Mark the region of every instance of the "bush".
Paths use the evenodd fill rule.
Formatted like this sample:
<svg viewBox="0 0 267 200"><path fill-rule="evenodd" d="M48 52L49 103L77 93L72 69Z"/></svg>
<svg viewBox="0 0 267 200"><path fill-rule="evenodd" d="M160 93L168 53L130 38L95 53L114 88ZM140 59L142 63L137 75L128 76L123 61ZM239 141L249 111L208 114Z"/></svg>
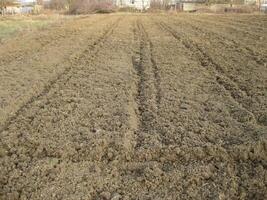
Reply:
<svg viewBox="0 0 267 200"><path fill-rule="evenodd" d="M72 14L82 14L99 13L110 13L115 11L114 8L112 1L113 0L74 0L71 4L69 9L69 13Z"/></svg>

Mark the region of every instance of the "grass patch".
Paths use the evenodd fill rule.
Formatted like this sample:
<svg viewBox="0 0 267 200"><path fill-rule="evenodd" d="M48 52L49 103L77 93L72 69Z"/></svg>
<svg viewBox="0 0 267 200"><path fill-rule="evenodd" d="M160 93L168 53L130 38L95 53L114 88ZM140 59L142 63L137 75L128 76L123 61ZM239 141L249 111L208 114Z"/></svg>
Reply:
<svg viewBox="0 0 267 200"><path fill-rule="evenodd" d="M8 17L6 18L0 18L0 40L3 39L5 39L14 36L16 33L24 31L29 31L42 28L45 27L55 21L49 18L46 19L25 17Z"/></svg>

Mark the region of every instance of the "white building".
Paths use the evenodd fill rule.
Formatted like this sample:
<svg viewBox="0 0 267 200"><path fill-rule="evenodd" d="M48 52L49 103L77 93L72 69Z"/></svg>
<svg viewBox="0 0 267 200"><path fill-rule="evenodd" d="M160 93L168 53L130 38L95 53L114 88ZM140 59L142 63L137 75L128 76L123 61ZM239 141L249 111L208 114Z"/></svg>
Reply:
<svg viewBox="0 0 267 200"><path fill-rule="evenodd" d="M36 0L15 0L15 1L8 4L2 9L0 9L0 14L26 14L39 13L42 8L42 6L38 5Z"/></svg>
<svg viewBox="0 0 267 200"><path fill-rule="evenodd" d="M140 10L144 10L149 8L150 6L150 0L116 0L116 6L121 7L128 7L135 8Z"/></svg>
<svg viewBox="0 0 267 200"><path fill-rule="evenodd" d="M260 6L260 10L266 12L267 14L267 0L262 0Z"/></svg>

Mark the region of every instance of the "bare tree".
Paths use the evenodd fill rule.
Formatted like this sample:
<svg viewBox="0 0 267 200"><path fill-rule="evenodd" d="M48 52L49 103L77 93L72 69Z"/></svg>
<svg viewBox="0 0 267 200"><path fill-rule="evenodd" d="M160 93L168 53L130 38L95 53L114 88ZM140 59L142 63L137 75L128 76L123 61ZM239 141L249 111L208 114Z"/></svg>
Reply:
<svg viewBox="0 0 267 200"><path fill-rule="evenodd" d="M170 4L170 0L151 0L150 4L150 8L155 9L159 9L163 10L167 9Z"/></svg>
<svg viewBox="0 0 267 200"><path fill-rule="evenodd" d="M68 5L68 0L51 0L49 6L51 9L60 10L65 9Z"/></svg>

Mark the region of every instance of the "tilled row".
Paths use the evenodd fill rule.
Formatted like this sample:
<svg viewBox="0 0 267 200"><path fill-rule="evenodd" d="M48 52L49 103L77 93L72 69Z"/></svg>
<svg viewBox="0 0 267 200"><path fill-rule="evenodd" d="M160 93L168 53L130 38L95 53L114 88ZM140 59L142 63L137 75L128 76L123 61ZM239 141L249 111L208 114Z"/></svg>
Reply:
<svg viewBox="0 0 267 200"><path fill-rule="evenodd" d="M214 71L204 70L200 59L206 59L204 55L200 53L195 45L187 42L187 36L183 34L177 36L178 32L168 27L175 27L170 23L159 17L164 23L163 27L147 17L141 20L148 39L153 45L152 55L157 67L157 72L160 79L159 87L161 92L161 103L157 110L151 131L142 131L141 140L132 157L122 168L124 178L130 180L132 191L136 192L139 199L146 197L154 198L159 196L163 199L188 199L192 198L207 199L234 199L241 196L248 199L253 197L260 198L265 195L264 177L266 172L262 163L266 161L266 127L248 122L242 122L229 110L239 108L230 95L217 81L214 75ZM148 63L142 67L148 72L152 64ZM258 182L251 186L251 180ZM242 114L241 110L237 110L236 114ZM150 94L155 94L155 90L151 90ZM122 187L129 189L129 184ZM151 72L149 78L153 80ZM148 51L143 49L142 53Z"/></svg>
<svg viewBox="0 0 267 200"><path fill-rule="evenodd" d="M21 61L21 62L25 61L33 56L32 54L41 53L51 46L53 47L57 44L58 45L62 45L62 43L66 42L66 39L71 40L81 34L82 32L87 31L88 27L107 19L107 16L102 16L90 17L88 16L84 18L78 17L74 19L64 20L57 22L46 29L41 31L37 31L13 38L12 40L6 42L0 50L0 66L10 65L14 62Z"/></svg>
<svg viewBox="0 0 267 200"><path fill-rule="evenodd" d="M198 32L198 35L206 38L211 39L210 43L215 43L214 46L217 45L221 44L225 45L224 48L227 48L228 51L242 53L243 55L247 55L244 57L251 60L255 62L260 66L262 66L267 62L265 57L264 52L258 51L258 49L253 48L249 47L246 43L242 42L239 41L230 37L226 37L228 36L221 33L221 35L219 32L213 31L210 29L204 28L206 27L201 25L204 23L205 25L205 22L200 21L196 21L191 19L184 18L186 19L182 20L178 18L176 23L175 24L185 25L184 23L188 24L189 25L184 27L189 28L191 28L189 30L193 32ZM265 31L261 31L259 32L263 32Z"/></svg>
<svg viewBox="0 0 267 200"><path fill-rule="evenodd" d="M212 70L211 71L217 79L217 83L221 85L230 95L237 103L240 108L237 112L240 113L241 108L243 114L239 116L236 116L236 111L232 111L235 118L241 122L252 121L260 125L264 125L265 121L265 115L266 111L263 110L264 100L265 97L260 94L256 91L253 91L254 88L250 90L249 85L248 87L244 86L244 80L240 79L243 77L237 77L240 75L236 73L237 82L232 78L233 74L229 69L231 66L227 67L228 63L224 62L222 67L221 63L220 58L214 58L214 56L211 51L205 49L202 43L199 42L195 39L193 37L197 38L199 36L191 36L193 29L189 32L191 33L186 35L183 29L175 30L165 23L160 21L159 25L164 29L168 31L177 39L183 42L184 45L193 52L198 59L204 69ZM257 76L254 79L258 79L259 83L259 85L262 85L264 80L260 76L259 80L256 72L252 74ZM246 69L243 73L247 75ZM236 71L239 66L236 66L235 69ZM257 99L256 95L260 95ZM263 72L266 69L262 68ZM253 66L247 66L251 68ZM251 80L254 82L257 80ZM221 41L217 39L218 42ZM225 51L227 52L227 48ZM243 113L246 112L247 114ZM222 50L222 48L219 49ZM261 67L261 65L258 66Z"/></svg>
<svg viewBox="0 0 267 200"><path fill-rule="evenodd" d="M197 22L205 27L209 27L209 29L220 34L232 39L238 42L243 46L247 46L249 48L253 49L253 51L262 53L266 52L265 48L264 47L264 41L266 41L265 32L267 31L264 29L265 23L264 25L264 20L265 16L259 16L258 19L254 19L254 25L256 25L256 27L254 27L250 25L245 26L245 28L240 28L242 27L238 24L234 25L231 25L232 22L228 22L232 20L228 18L228 21L222 22L221 21L220 17L218 21L216 21L216 18L210 18L206 19L205 17L195 18L197 17L192 17L191 19L196 22ZM255 44L257 44L257 48L255 48ZM257 23L257 22L262 22L258 24ZM234 19L231 21L235 21L235 19Z"/></svg>
<svg viewBox="0 0 267 200"><path fill-rule="evenodd" d="M259 121L252 108L241 105L235 98L248 96L236 80L232 80L228 73L228 66L223 66L215 60L212 47L208 45L204 49L201 39L191 24L181 23L181 27L167 20L165 16L152 20L150 16L140 15L126 16L122 18L118 15L111 15L107 21L92 27L97 33L88 31L89 35L82 34L85 49L66 63L65 70L40 93L23 106L6 124L1 132L0 145L0 198L10 199L153 199L262 199L266 193L266 126ZM207 35L222 42L225 38L208 32ZM206 33L204 29L197 29L202 34ZM245 72L239 77L247 78Z"/></svg>
<svg viewBox="0 0 267 200"><path fill-rule="evenodd" d="M10 62L5 62L0 66L1 72L0 79L1 77L0 106L0 127L4 125L5 121L11 121L7 118L14 117L19 109L33 98L40 95L41 91L46 90L53 81L70 68L70 66L75 66L75 63L82 53L87 48L87 43L94 43L95 38L97 38L98 34L102 34L103 26L104 26L114 19L105 20L107 22L103 22L103 18L97 18L95 19L78 19L71 23L72 24L78 23L73 27L72 31L66 31L66 33L62 39L58 39L53 36L58 30L49 30L52 32L40 39L52 40L44 47L40 46L36 41L29 40L29 45L26 39L23 45L17 44L18 46L11 54L17 54L17 49L21 49L23 55L22 59L14 59ZM23 46L32 45L30 52L26 51ZM70 29L67 25L72 26L67 22L60 29ZM93 28L92 24L98 24L98 27ZM6 49L5 45L1 50ZM3 60L1 56L0 60Z"/></svg>
<svg viewBox="0 0 267 200"><path fill-rule="evenodd" d="M139 124L137 131L138 136L137 140L136 148L141 147L143 148L145 143L150 143L148 144L153 145L153 141L149 135L153 136L153 132L155 132L156 126L158 122L157 116L158 108L160 105L160 78L159 78L157 66L154 60L152 52L153 45L149 40L148 36L141 21L139 19L134 26L134 31L135 41L139 44L139 48L133 60L133 65L137 73L138 77L138 89L136 99L138 107L137 113Z"/></svg>
<svg viewBox="0 0 267 200"><path fill-rule="evenodd" d="M75 182L68 183L73 185L65 187L65 194L57 193L62 181L67 181L65 171L69 170L68 166L73 162L90 161L98 162L106 152L103 148L106 144L105 140L97 138L99 134L99 127L103 130L112 132L120 127L120 122L113 127L109 127L107 117L101 117L106 114L107 109L102 111L104 102L110 100L104 99L102 103L97 95L104 95L96 88L98 81L97 76L103 75L101 72L105 66L99 69L94 66L102 48L107 48L107 43L121 19L118 17L112 19L112 23L104 28L103 32L99 38L92 44L89 42L86 50L77 58L75 63L66 68L56 79L49 83L47 87L38 96L34 97L18 111L17 115L11 119L1 132L1 197L9 199L33 199L54 198L61 198L62 194L67 196L72 192L67 190L76 190L73 184L78 184ZM52 192L48 184L55 181L55 191ZM100 91L104 89L103 82L105 78L101 77ZM90 196L90 192L83 192L83 196ZM101 120L97 120L97 117L105 120L100 127ZM91 136L96 137L94 140L90 140ZM114 113L108 113L112 116L115 117ZM99 111L96 113L91 113L94 111ZM111 111L117 112L117 109Z"/></svg>

